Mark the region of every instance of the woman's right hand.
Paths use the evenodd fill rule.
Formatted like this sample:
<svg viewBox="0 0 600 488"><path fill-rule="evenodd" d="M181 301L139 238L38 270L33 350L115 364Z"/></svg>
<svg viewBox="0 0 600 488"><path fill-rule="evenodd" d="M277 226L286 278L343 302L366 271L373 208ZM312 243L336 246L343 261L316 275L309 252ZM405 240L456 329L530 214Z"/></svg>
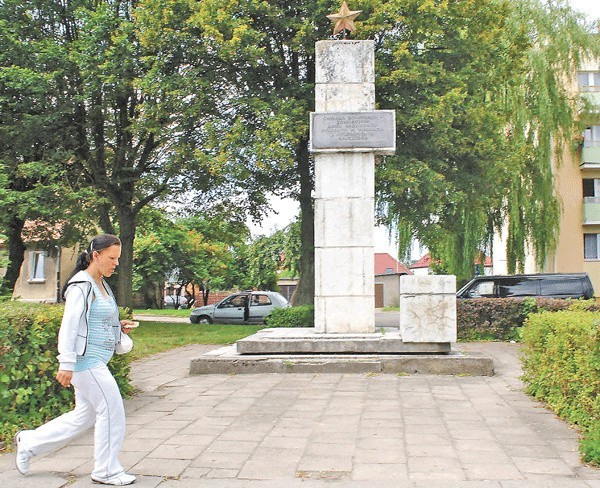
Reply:
<svg viewBox="0 0 600 488"><path fill-rule="evenodd" d="M73 371L65 370L59 370L56 376L57 381L64 387L68 388L71 384L71 380L73 375Z"/></svg>

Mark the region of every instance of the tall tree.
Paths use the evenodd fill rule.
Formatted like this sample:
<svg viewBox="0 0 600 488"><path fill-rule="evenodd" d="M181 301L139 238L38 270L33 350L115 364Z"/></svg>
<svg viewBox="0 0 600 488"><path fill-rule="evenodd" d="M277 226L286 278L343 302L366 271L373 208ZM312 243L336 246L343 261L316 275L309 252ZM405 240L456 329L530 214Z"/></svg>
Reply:
<svg viewBox="0 0 600 488"><path fill-rule="evenodd" d="M183 26L190 16L190 4L186 1L163 2L154 0L126 1L75 0L67 2L5 0L0 6L5 33L18 32L18 45L28 48L19 56L13 55L11 69L31 72L41 78L48 69L48 58L54 63L52 73L59 88L55 92L41 87L42 99L51 104L57 94L67 102L53 116L62 119L52 127L55 135L44 141L55 151L52 155L35 156L34 160L47 163L62 150L67 154L58 159L76 168L95 193L95 217L104 231L118 233L123 243L117 290L119 302L124 305L131 305L133 245L139 212L148 204L167 194L172 197L185 191L188 181L183 175L193 166L197 181L207 181L215 168L206 171L194 152L199 139L203 138L201 128L211 110L211 101L206 95L211 89L211 78L198 71L193 77L185 74L189 66L200 64L205 51L199 35L192 36ZM33 121L42 127L45 123L44 118L36 116Z"/></svg>
<svg viewBox="0 0 600 488"><path fill-rule="evenodd" d="M68 133L63 130L70 122L72 104L64 83L64 49L52 41L53 37L62 35L54 20L57 14L56 8L43 13L22 2L6 0L0 6L0 225L5 232L8 257L7 270L0 287L3 294L11 294L20 272L25 250L22 233L26 220L44 220L53 235L60 226L60 236L52 235L52 239L67 243L77 236L72 231L83 219L89 205L82 204L91 194L81 189L79 173L74 168Z"/></svg>

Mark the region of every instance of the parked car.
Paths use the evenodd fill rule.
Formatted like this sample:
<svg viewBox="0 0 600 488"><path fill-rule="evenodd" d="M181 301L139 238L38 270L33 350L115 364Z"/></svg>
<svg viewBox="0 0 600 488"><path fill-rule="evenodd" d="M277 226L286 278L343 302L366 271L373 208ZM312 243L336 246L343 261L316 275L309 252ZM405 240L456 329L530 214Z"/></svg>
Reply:
<svg viewBox="0 0 600 488"><path fill-rule="evenodd" d="M582 298L586 299L593 298L594 294L593 286L587 273L566 273L556 274L538 274L498 276L479 276L474 278L457 292L457 298L473 299L486 297L493 298L540 296L552 298L571 298L575 299Z"/></svg>
<svg viewBox="0 0 600 488"><path fill-rule="evenodd" d="M284 296L277 292L269 291L251 291L232 294L216 304L196 308L192 310L190 317L191 323L196 324L224 323L229 324L257 324L264 323L265 319L274 309L288 307L290 306L288 302Z"/></svg>
<svg viewBox="0 0 600 488"><path fill-rule="evenodd" d="M187 308L187 300L185 296L175 295L166 295L164 298L164 308L174 308L176 309L181 308Z"/></svg>

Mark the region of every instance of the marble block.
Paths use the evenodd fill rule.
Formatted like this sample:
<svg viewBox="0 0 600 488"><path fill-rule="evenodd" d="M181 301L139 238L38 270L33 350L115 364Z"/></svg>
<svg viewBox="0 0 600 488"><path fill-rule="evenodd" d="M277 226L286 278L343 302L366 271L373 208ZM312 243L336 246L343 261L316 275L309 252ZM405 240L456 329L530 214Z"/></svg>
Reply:
<svg viewBox="0 0 600 488"><path fill-rule="evenodd" d="M369 82L374 83L375 79L374 64L374 41L366 40L343 40L339 41L317 41L316 46L315 83L362 83Z"/></svg>
<svg viewBox="0 0 600 488"><path fill-rule="evenodd" d="M375 332L375 320L374 295L356 296L333 296L325 297L315 294L315 332L320 333L338 333L342 334L355 333L371 333Z"/></svg>
<svg viewBox="0 0 600 488"><path fill-rule="evenodd" d="M315 155L315 199L340 197L353 198L374 198L374 179L375 157L372 153L340 153L324 153Z"/></svg>
<svg viewBox="0 0 600 488"><path fill-rule="evenodd" d="M371 111L375 109L375 85L372 83L359 83L353 84L339 83L333 84L317 84L315 87L315 112L350 112Z"/></svg>
<svg viewBox="0 0 600 488"><path fill-rule="evenodd" d="M315 248L315 296L345 296L349 297L374 296L374 269L373 246L367 247L345 247Z"/></svg>
<svg viewBox="0 0 600 488"><path fill-rule="evenodd" d="M315 247L361 247L373 245L374 210L374 198L337 198L333 199L315 199Z"/></svg>
<svg viewBox="0 0 600 488"><path fill-rule="evenodd" d="M400 334L404 342L456 342L457 331L456 308L456 277L435 275L425 276L407 276L400 277Z"/></svg>

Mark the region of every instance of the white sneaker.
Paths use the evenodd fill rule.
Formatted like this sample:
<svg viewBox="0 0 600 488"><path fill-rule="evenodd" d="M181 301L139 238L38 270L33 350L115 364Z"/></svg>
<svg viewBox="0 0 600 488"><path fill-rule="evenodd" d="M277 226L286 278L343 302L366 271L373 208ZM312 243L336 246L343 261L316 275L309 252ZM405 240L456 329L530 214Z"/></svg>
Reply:
<svg viewBox="0 0 600 488"><path fill-rule="evenodd" d="M129 485L135 482L136 476L123 472L122 473L105 478L101 477L90 476L94 483L101 484L116 486L120 486Z"/></svg>
<svg viewBox="0 0 600 488"><path fill-rule="evenodd" d="M27 474L29 470L29 465L31 454L29 451L24 450L20 444L21 439L20 438L23 431L19 431L15 436L14 440L16 448L16 455L15 462L17 470L23 475Z"/></svg>

